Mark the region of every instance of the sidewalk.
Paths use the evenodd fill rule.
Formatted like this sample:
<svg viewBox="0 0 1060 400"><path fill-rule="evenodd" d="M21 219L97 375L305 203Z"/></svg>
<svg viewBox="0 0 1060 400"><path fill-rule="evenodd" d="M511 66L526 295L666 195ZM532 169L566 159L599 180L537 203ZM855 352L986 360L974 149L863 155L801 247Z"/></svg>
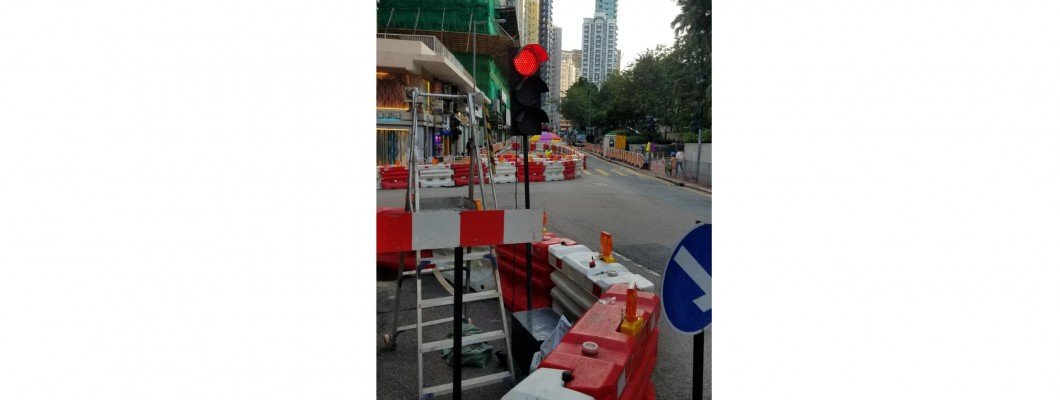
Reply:
<svg viewBox="0 0 1060 400"><path fill-rule="evenodd" d="M712 197L712 188L708 186L697 183L691 180L687 180L676 177L667 176L665 172L656 172L649 169L639 169L627 164L604 158L592 152L579 148L578 150L585 154L600 160L624 167L655 178L662 180L675 185L685 187L705 193L708 197Z"/></svg>

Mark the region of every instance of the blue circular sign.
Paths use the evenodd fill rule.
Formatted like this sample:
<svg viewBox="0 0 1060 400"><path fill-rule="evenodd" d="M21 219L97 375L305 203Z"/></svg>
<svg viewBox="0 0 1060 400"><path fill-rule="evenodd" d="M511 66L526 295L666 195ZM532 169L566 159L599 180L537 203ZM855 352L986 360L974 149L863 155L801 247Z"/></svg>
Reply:
<svg viewBox="0 0 1060 400"><path fill-rule="evenodd" d="M679 242L675 248L663 274L660 292L664 318L671 327L679 333L687 335L697 334L711 324L712 311L711 302L711 244L711 224L700 224L691 229Z"/></svg>

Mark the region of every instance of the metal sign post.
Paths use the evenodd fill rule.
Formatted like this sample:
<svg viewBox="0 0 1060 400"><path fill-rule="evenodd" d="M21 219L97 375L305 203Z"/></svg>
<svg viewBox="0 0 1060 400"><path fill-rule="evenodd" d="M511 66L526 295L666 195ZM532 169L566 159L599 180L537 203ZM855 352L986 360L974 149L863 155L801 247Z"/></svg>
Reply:
<svg viewBox="0 0 1060 400"><path fill-rule="evenodd" d="M711 224L700 224L695 225L679 242L675 248L663 274L660 294L664 318L674 331L684 335L693 335L693 399L701 400L703 395L703 364L705 340L704 331L711 324L712 316Z"/></svg>
<svg viewBox="0 0 1060 400"><path fill-rule="evenodd" d="M454 294L453 317L453 336L454 344L452 348L451 356L453 359L453 399L458 400L461 398L461 393L462 351L462 314L463 306L462 298L464 283L461 268L463 264L463 247L456 247L454 250Z"/></svg>

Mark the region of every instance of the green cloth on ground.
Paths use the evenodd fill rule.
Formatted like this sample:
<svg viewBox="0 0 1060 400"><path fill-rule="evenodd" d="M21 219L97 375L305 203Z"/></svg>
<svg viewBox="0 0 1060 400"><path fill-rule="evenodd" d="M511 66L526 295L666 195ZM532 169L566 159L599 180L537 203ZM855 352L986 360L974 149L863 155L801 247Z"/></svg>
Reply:
<svg viewBox="0 0 1060 400"><path fill-rule="evenodd" d="M472 366L482 368L487 365L492 355L493 346L486 343L475 343L468 345L462 346L461 357L461 362L462 366ZM483 333L480 329L469 323L463 323L461 337ZM441 354L448 366L453 366L452 356L452 349L442 349ZM452 338L451 332L447 337Z"/></svg>

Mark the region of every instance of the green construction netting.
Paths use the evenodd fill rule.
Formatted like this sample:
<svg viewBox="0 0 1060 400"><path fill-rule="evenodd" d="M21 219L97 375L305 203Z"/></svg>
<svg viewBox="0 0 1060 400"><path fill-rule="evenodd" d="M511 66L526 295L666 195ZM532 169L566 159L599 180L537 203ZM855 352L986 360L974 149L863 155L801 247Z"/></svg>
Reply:
<svg viewBox="0 0 1060 400"><path fill-rule="evenodd" d="M474 25L473 21L488 21L496 19L494 0L379 0L377 8L377 28L382 31L387 28L432 30L456 32L471 32ZM485 34L498 34L496 24L478 24L474 31Z"/></svg>
<svg viewBox="0 0 1060 400"><path fill-rule="evenodd" d="M472 21L488 21L496 18L494 0L379 0L377 10L377 25L380 32L385 32L385 28L404 29L419 29L430 31L468 32L473 25L477 33L496 35L500 34L495 23L472 25ZM479 88L493 100L499 99L501 92L508 92L506 80L494 60L490 56L479 55L477 62L476 82ZM470 73L473 68L472 53L452 53Z"/></svg>
<svg viewBox="0 0 1060 400"><path fill-rule="evenodd" d="M478 86L490 99L495 100L499 98L501 91L508 93L506 81L501 71L494 60L490 56L480 55L477 56L477 72L473 72L473 60L474 56L470 53L453 53L456 58L464 67L469 72L476 74L476 82Z"/></svg>

